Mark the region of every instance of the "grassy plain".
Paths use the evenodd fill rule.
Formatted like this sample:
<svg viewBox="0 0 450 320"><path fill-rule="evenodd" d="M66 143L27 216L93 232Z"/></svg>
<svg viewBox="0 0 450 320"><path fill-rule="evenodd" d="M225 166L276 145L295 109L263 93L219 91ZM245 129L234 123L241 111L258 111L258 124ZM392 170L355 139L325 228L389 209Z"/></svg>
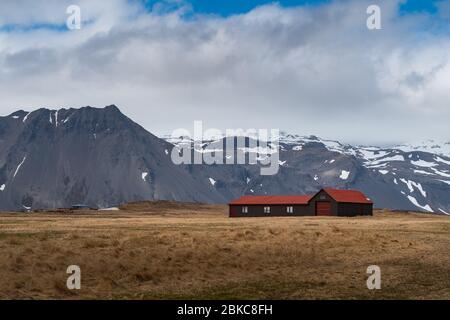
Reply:
<svg viewBox="0 0 450 320"><path fill-rule="evenodd" d="M0 213L0 299L397 299L450 299L450 217L402 212L376 211L374 217L341 218L325 217L227 218L227 206L197 205L162 202L127 204L119 211L12 213ZM67 290L66 285L66 268L70 265L79 265L81 269L81 290ZM371 290L366 288L367 267L374 264L381 267L382 290Z"/></svg>

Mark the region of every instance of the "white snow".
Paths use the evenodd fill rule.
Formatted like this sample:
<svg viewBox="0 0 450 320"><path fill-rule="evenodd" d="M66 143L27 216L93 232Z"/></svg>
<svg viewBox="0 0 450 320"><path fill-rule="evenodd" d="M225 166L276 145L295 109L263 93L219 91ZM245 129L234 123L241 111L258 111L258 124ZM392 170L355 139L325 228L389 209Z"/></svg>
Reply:
<svg viewBox="0 0 450 320"><path fill-rule="evenodd" d="M252 189L249 190L253 193L254 193L254 190Z"/></svg>
<svg viewBox="0 0 450 320"><path fill-rule="evenodd" d="M292 150L297 151L301 151L303 147L302 145L297 145L299 146L294 146L292 149Z"/></svg>
<svg viewBox="0 0 450 320"><path fill-rule="evenodd" d="M343 180L344 180L348 179L350 172L351 171L342 170L340 175L339 178Z"/></svg>
<svg viewBox="0 0 450 320"><path fill-rule="evenodd" d="M17 167L13 176L13 178L16 176L21 166L24 162L26 159L26 155L21 162Z"/></svg>
<svg viewBox="0 0 450 320"><path fill-rule="evenodd" d="M415 198L409 195L407 197L410 201L411 202L416 206L429 212L433 212L433 211L429 205L428 204L424 206L420 205Z"/></svg>
<svg viewBox="0 0 450 320"><path fill-rule="evenodd" d="M217 181L210 177L209 180L212 186L214 186L215 185Z"/></svg>
<svg viewBox="0 0 450 320"><path fill-rule="evenodd" d="M379 170L380 173L384 175L385 175L390 172L387 170Z"/></svg>
<svg viewBox="0 0 450 320"><path fill-rule="evenodd" d="M20 117L18 116L12 116L12 118L17 119Z"/></svg>
<svg viewBox="0 0 450 320"><path fill-rule="evenodd" d="M242 148L238 148L238 150L240 150L245 153L257 153L261 155L267 155L271 154L278 153L278 149L275 147L271 146L263 147L260 146L256 147L251 147L253 148L248 147ZM221 149L213 150L211 149L207 152L217 151L215 152L224 151Z"/></svg>
<svg viewBox="0 0 450 320"><path fill-rule="evenodd" d="M362 148L358 149L357 153L363 157L361 158L368 160L368 161L372 161L383 157L389 154L387 153L389 152L382 150L380 150L376 148L369 148L371 149L365 148Z"/></svg>
<svg viewBox="0 0 450 320"><path fill-rule="evenodd" d="M23 121L23 123L26 121L30 113L27 113L24 117L22 121Z"/></svg>
<svg viewBox="0 0 450 320"><path fill-rule="evenodd" d="M411 160L411 163L416 166L432 168L431 167L437 166L437 164L433 162L430 162L422 160L418 159L420 160L415 161Z"/></svg>
<svg viewBox="0 0 450 320"><path fill-rule="evenodd" d="M443 182L449 185L450 185L450 181L442 180L437 180Z"/></svg>
<svg viewBox="0 0 450 320"><path fill-rule="evenodd" d="M142 172L142 176L141 174L142 180L146 182L147 181L146 178L148 174L148 172Z"/></svg>
<svg viewBox="0 0 450 320"><path fill-rule="evenodd" d="M4 184L3 183L0 187L0 191L3 191L5 189L6 185Z"/></svg>
<svg viewBox="0 0 450 320"><path fill-rule="evenodd" d="M384 168L389 164L387 163L380 163L382 164L371 165L367 165L368 168L373 168L371 169L376 168Z"/></svg>
<svg viewBox="0 0 450 320"><path fill-rule="evenodd" d="M31 208L32 207L28 207L24 205L23 206L26 210L30 210Z"/></svg>
<svg viewBox="0 0 450 320"><path fill-rule="evenodd" d="M405 178L402 178L399 180L407 185L410 192L410 193L414 192L414 187L416 187L422 195L423 197L427 197L427 194L422 187L422 185L413 181L404 179Z"/></svg>
<svg viewBox="0 0 450 320"><path fill-rule="evenodd" d="M165 149L165 154L168 155L168 153L169 153L167 149Z"/></svg>
<svg viewBox="0 0 450 320"><path fill-rule="evenodd" d="M49 117L49 121L52 125L53 124L51 111Z"/></svg>
<svg viewBox="0 0 450 320"><path fill-rule="evenodd" d="M370 165L375 165L380 164L385 162L398 161L405 161L404 156L402 155L396 155L388 157L387 157L376 160L371 162Z"/></svg>
<svg viewBox="0 0 450 320"><path fill-rule="evenodd" d="M448 213L445 211L439 208L438 210L447 215L450 215L450 213Z"/></svg>
<svg viewBox="0 0 450 320"><path fill-rule="evenodd" d="M317 181L319 178L317 174L314 176L314 180Z"/></svg>
<svg viewBox="0 0 450 320"><path fill-rule="evenodd" d="M98 209L101 211L116 211L121 210L117 207L108 207L110 208L106 208Z"/></svg>
<svg viewBox="0 0 450 320"><path fill-rule="evenodd" d="M397 179L395 177L394 180L393 180L396 185L398 185Z"/></svg>
<svg viewBox="0 0 450 320"><path fill-rule="evenodd" d="M414 173L417 173L429 175L433 175L434 174L426 171L420 170L414 170Z"/></svg>
<svg viewBox="0 0 450 320"><path fill-rule="evenodd" d="M395 148L406 152L421 151L428 152L441 155L448 157L450 156L450 142L442 140L443 141L430 140L426 140L428 141L424 141L417 143L413 143L397 146Z"/></svg>
<svg viewBox="0 0 450 320"><path fill-rule="evenodd" d="M427 197L427 194L425 190L423 189L421 184L419 183L417 183L416 186L421 194L422 194L423 197Z"/></svg>
<svg viewBox="0 0 450 320"><path fill-rule="evenodd" d="M251 180L248 176L246 179L246 183L248 184Z"/></svg>
<svg viewBox="0 0 450 320"><path fill-rule="evenodd" d="M444 163L448 165L450 165L450 161L445 160L439 157L435 157L435 160L439 162Z"/></svg>
<svg viewBox="0 0 450 320"><path fill-rule="evenodd" d="M335 159L332 159L332 161L331 159L329 163L331 164L335 162Z"/></svg>
<svg viewBox="0 0 450 320"><path fill-rule="evenodd" d="M278 163L279 161L279 165L283 166L286 162L287 161L280 161L279 159Z"/></svg>
<svg viewBox="0 0 450 320"><path fill-rule="evenodd" d="M444 177L450 178L450 174L447 174L438 170L434 168L431 168L431 170L432 170L437 174Z"/></svg>

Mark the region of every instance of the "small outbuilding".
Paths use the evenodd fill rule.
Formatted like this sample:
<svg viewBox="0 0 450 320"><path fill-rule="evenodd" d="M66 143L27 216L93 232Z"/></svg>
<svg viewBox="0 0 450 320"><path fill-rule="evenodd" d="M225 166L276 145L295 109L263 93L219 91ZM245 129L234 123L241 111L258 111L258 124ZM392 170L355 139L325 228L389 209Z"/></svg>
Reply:
<svg viewBox="0 0 450 320"><path fill-rule="evenodd" d="M275 216L353 216L366 215L368 216L373 214L373 202L365 195L361 191L355 190L344 190L325 188L310 196L306 195L290 196L244 196L229 203L229 217L252 217Z"/></svg>
<svg viewBox="0 0 450 320"><path fill-rule="evenodd" d="M74 210L95 210L95 209L87 205L83 204L75 204L71 206L71 209Z"/></svg>

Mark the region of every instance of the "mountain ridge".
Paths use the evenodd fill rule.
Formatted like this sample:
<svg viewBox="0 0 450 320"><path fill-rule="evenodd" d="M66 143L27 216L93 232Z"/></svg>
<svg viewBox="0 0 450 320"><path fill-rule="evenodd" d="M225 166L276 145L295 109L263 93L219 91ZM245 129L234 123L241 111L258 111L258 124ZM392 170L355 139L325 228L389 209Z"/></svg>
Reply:
<svg viewBox="0 0 450 320"><path fill-rule="evenodd" d="M124 202L146 200L166 200L213 203L224 203L245 194L310 194L322 187L353 188L361 190L374 200L376 207L416 210L446 214L450 211L450 158L440 153L432 153L410 148L357 147L313 136L304 136L282 133L280 139L280 172L273 176L260 176L258 165L174 165L170 156L173 147L179 147L181 141L170 137L158 138L124 115L117 106L111 105L104 108L83 107L53 110L44 107L31 112L19 110L0 118L0 210L15 210L66 207L79 203L102 207L114 206ZM220 144L219 140L204 142L203 148ZM249 153L254 151L246 149L240 152Z"/></svg>

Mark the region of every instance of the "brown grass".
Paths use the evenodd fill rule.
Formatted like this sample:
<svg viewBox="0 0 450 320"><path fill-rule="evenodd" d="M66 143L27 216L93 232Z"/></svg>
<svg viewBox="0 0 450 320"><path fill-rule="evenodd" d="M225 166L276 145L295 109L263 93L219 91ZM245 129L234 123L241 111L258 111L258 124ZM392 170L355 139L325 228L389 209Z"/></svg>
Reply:
<svg viewBox="0 0 450 320"><path fill-rule="evenodd" d="M212 206L158 202L154 203L137 203L124 206L121 211L106 211L65 213L0 214L0 299L84 299L91 298L114 299L226 299L358 299L450 299L450 218L412 213L395 213L379 210L374 217L343 218L321 217L247 218L228 218L226 206ZM82 288L77 292L66 289L66 267L73 264L80 265L82 272ZM366 267L373 264L380 265L382 272L382 290L371 291L366 288Z"/></svg>

